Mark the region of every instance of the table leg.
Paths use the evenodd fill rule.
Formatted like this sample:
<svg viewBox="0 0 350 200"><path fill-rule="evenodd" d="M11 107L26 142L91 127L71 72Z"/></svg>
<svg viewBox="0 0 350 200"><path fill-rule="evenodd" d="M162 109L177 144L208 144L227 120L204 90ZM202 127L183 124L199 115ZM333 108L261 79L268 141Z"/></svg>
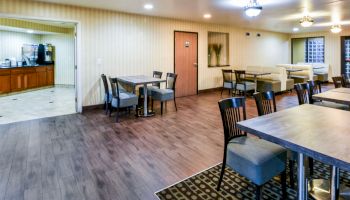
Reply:
<svg viewBox="0 0 350 200"><path fill-rule="evenodd" d="M304 155L302 153L298 153L298 200L306 200L307 198L307 194L305 180L304 160Z"/></svg>
<svg viewBox="0 0 350 200"><path fill-rule="evenodd" d="M147 88L147 84L144 84L144 116L147 116L148 114L148 101L147 103L148 99L147 92L148 94Z"/></svg>
<svg viewBox="0 0 350 200"><path fill-rule="evenodd" d="M334 166L332 166L331 183L331 200L336 200L338 199L339 191L339 168L338 168Z"/></svg>
<svg viewBox="0 0 350 200"><path fill-rule="evenodd" d="M255 89L255 94L257 91L257 77L258 76L254 75Z"/></svg>

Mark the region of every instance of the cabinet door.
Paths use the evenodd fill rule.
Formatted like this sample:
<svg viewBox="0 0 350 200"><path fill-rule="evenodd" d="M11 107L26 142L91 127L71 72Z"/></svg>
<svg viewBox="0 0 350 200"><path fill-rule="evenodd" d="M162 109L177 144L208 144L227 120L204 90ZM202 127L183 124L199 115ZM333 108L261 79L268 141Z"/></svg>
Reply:
<svg viewBox="0 0 350 200"><path fill-rule="evenodd" d="M24 89L24 87L23 74L11 74L11 91L19 91Z"/></svg>
<svg viewBox="0 0 350 200"><path fill-rule="evenodd" d="M0 94L2 94L7 93L11 91L11 76L9 75L0 75Z"/></svg>
<svg viewBox="0 0 350 200"><path fill-rule="evenodd" d="M30 73L24 74L24 87L25 89L34 88L38 86L37 75L35 72L34 73Z"/></svg>
<svg viewBox="0 0 350 200"><path fill-rule="evenodd" d="M42 87L47 85L47 72L45 71L38 71L37 73L37 77L38 87Z"/></svg>
<svg viewBox="0 0 350 200"><path fill-rule="evenodd" d="M48 67L47 70L47 85L54 85L54 67Z"/></svg>

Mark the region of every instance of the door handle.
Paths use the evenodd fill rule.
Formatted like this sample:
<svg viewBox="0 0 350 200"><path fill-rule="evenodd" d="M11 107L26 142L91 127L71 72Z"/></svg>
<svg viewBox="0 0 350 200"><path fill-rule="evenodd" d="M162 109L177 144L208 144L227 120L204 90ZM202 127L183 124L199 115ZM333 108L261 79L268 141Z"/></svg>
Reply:
<svg viewBox="0 0 350 200"><path fill-rule="evenodd" d="M198 63L193 63L193 64L196 68L198 65Z"/></svg>

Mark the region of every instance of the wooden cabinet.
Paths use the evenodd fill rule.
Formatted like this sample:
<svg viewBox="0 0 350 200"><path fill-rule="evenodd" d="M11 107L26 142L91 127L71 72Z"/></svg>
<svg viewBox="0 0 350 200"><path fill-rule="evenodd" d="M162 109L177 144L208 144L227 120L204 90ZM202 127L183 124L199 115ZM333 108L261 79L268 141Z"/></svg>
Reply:
<svg viewBox="0 0 350 200"><path fill-rule="evenodd" d="M36 68L38 83L38 87L42 87L47 85L47 71L46 67L38 67Z"/></svg>
<svg viewBox="0 0 350 200"><path fill-rule="evenodd" d="M53 64L48 66L26 67L22 67L7 69L0 69L0 94L19 91L27 89L30 89L39 87L50 86L54 85L54 68Z"/></svg>
<svg viewBox="0 0 350 200"><path fill-rule="evenodd" d="M10 70L5 69L1 69L3 70L0 70L0 94L4 94L10 92L11 90L11 77Z"/></svg>
<svg viewBox="0 0 350 200"><path fill-rule="evenodd" d="M48 66L47 69L47 85L54 85L54 67L52 66Z"/></svg>

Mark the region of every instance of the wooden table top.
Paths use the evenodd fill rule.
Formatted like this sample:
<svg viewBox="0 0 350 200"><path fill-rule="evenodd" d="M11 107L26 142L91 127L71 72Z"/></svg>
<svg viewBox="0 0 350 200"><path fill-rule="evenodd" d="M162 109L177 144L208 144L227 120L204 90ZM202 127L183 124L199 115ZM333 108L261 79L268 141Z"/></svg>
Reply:
<svg viewBox="0 0 350 200"><path fill-rule="evenodd" d="M286 148L309 156L328 164L350 171L350 147L349 143L350 139L350 112L331 108L307 104L295 107L267 115L240 122L237 124L238 128L242 130L266 140L280 145Z"/></svg>
<svg viewBox="0 0 350 200"><path fill-rule="evenodd" d="M268 72L260 72L250 71L246 71L246 73L244 74L248 75L259 76L272 74Z"/></svg>
<svg viewBox="0 0 350 200"><path fill-rule="evenodd" d="M333 92L348 93L350 94L350 88L336 88L334 89L329 90L327 91Z"/></svg>
<svg viewBox="0 0 350 200"><path fill-rule="evenodd" d="M162 79L143 75L139 75L135 76L121 76L116 78L121 81L126 83L135 85L146 84L162 82L163 82L167 81Z"/></svg>
<svg viewBox="0 0 350 200"><path fill-rule="evenodd" d="M345 90L337 90L333 89L335 90L330 90L326 92L321 93L313 95L312 98L317 100L321 100L333 102L341 104L350 105L350 93L344 92L341 91L347 91ZM345 87L344 89L346 89Z"/></svg>

